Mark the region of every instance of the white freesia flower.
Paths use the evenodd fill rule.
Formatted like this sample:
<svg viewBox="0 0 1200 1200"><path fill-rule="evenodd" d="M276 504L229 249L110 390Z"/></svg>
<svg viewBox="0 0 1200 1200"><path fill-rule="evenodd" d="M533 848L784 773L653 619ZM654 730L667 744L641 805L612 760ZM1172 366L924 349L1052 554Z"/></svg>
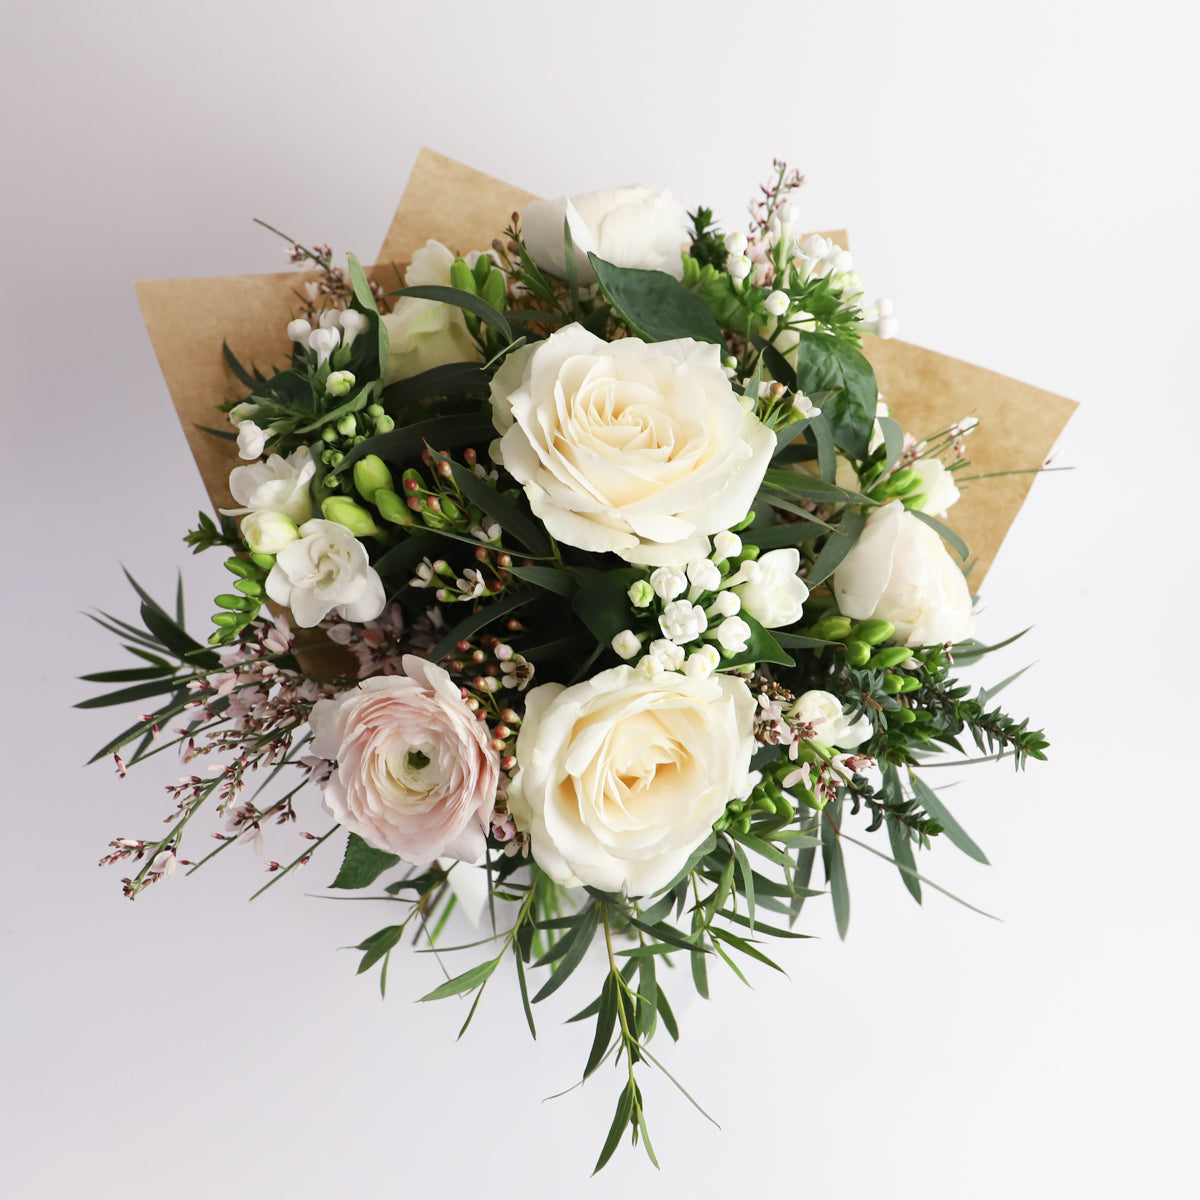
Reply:
<svg viewBox="0 0 1200 1200"><path fill-rule="evenodd" d="M936 516L945 516L947 511L960 497L960 493L954 481L953 473L947 470L939 459L920 459L912 464L912 469L918 474L920 482L913 487L912 492L924 493L925 499L919 506L920 511Z"/></svg>
<svg viewBox="0 0 1200 1200"><path fill-rule="evenodd" d="M967 581L935 532L895 500L873 511L856 543L833 576L833 590L841 613L856 620L877 617L890 621L896 626L896 640L906 646L915 647L958 641L971 635L975 622Z"/></svg>
<svg viewBox="0 0 1200 1200"><path fill-rule="evenodd" d="M564 223L569 221L578 281L592 283L596 279L588 258L589 252L619 267L661 270L681 280L683 271L681 252L686 232L686 209L666 191L637 186L531 202L521 213L521 234L526 249L539 268L560 278L567 278Z"/></svg>
<svg viewBox="0 0 1200 1200"><path fill-rule="evenodd" d="M249 549L254 553L275 555L300 537L296 523L284 513L263 509L246 514L241 523L241 534Z"/></svg>
<svg viewBox="0 0 1200 1200"><path fill-rule="evenodd" d="M813 726L815 736L813 740L823 745L852 750L872 734L871 722L865 713L852 723L837 697L827 691L813 690L801 695L792 706L789 715Z"/></svg>
<svg viewBox="0 0 1200 1200"><path fill-rule="evenodd" d="M800 552L794 548L770 550L752 563L744 564L739 573L746 581L734 588L744 610L766 628L778 628L792 624L800 619L810 589L797 574L800 562Z"/></svg>
<svg viewBox="0 0 1200 1200"><path fill-rule="evenodd" d="M299 526L312 516L312 503L308 488L316 471L307 447L301 447L289 456L275 454L260 462L234 468L230 473L229 490L240 507L220 510L224 515L238 516L261 510L283 513Z"/></svg>
<svg viewBox="0 0 1200 1200"><path fill-rule="evenodd" d="M268 431L262 429L252 420L247 419L238 422L237 444L239 457L246 460L255 460L261 457L264 451Z"/></svg>
<svg viewBox="0 0 1200 1200"><path fill-rule="evenodd" d="M452 363L482 361L482 353L466 326L462 310L454 305L412 297L400 297L392 313L382 315L381 320L387 331L389 342L388 362L385 384L414 376L435 367ZM446 247L433 239L415 253L405 275L405 286L451 286L451 268L456 256Z"/></svg>
<svg viewBox="0 0 1200 1200"><path fill-rule="evenodd" d="M754 700L743 681L723 674L700 680L665 670L652 679L629 667L617 667L567 689L553 683L531 690L516 747L518 768L510 788L509 807L518 828L530 833L533 856L551 878L563 886L587 885L636 897L649 894L669 882L709 832L729 800L745 792L753 749Z"/></svg>
<svg viewBox="0 0 1200 1200"><path fill-rule="evenodd" d="M575 324L509 356L492 381L493 420L501 436L492 453L523 485L534 513L558 541L592 551L613 551L633 564L680 565L708 554L708 536L744 519L776 445L775 435L743 408L722 369L719 347L686 339L650 344L630 336L609 344Z"/></svg>
<svg viewBox="0 0 1200 1200"><path fill-rule="evenodd" d="M385 605L385 593L379 576L370 565L366 549L345 526L323 519L313 519L299 526L300 537L280 552L265 582L266 593L274 601L291 609L297 625L304 628L315 626L333 609L347 621L360 622L372 620L379 616Z"/></svg>
<svg viewBox="0 0 1200 1200"><path fill-rule="evenodd" d="M467 707L458 688L442 668L410 654L401 660L405 675L376 676L335 697L318 701L311 714L313 754L337 763L324 788L325 807L336 820L375 847L417 864L442 856L474 862L482 856L499 777L498 755L489 743L487 730Z"/></svg>

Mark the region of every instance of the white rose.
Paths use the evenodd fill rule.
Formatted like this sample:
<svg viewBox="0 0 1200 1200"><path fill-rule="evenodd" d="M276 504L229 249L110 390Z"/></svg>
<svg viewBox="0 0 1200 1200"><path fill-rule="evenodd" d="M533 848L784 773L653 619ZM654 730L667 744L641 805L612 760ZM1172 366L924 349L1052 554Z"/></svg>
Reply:
<svg viewBox="0 0 1200 1200"><path fill-rule="evenodd" d="M825 746L833 746L843 749L852 749L868 738L873 731L869 718L864 714L855 722L850 721L837 697L827 691L813 690L802 694L793 705L789 715L813 726L815 735L814 740Z"/></svg>
<svg viewBox="0 0 1200 1200"><path fill-rule="evenodd" d="M720 347L685 339L649 344L629 336L610 344L574 324L541 342L513 353L492 381L493 420L501 436L492 453L524 487L532 509L558 541L590 551L613 551L631 563L678 566L708 554L708 535L740 522L749 509L776 445L775 435L743 408L722 369Z"/></svg>
<svg viewBox="0 0 1200 1200"><path fill-rule="evenodd" d="M920 482L911 489L912 493L924 493L925 499L918 507L925 513L936 516L945 516L947 511L961 496L954 482L953 473L947 470L939 459L920 459L912 464L912 469L918 474Z"/></svg>
<svg viewBox="0 0 1200 1200"><path fill-rule="evenodd" d="M482 353L466 326L462 310L454 305L412 297L401 297L392 313L380 316L389 337L388 364L384 382L389 383L414 376L435 367L452 363L482 361ZM447 247L431 239L424 247L416 251L405 275L405 286L451 286L451 267L456 257Z"/></svg>
<svg viewBox="0 0 1200 1200"><path fill-rule="evenodd" d="M730 799L745 793L754 746L753 727L756 705L745 683L725 674L701 680L666 671L651 679L629 667L616 667L575 686L545 685L531 690L516 747L518 769L510 787L509 806L518 828L530 832L533 856L550 877L563 886L587 885L632 896L648 895L669 882L708 833Z"/></svg>
<svg viewBox="0 0 1200 1200"><path fill-rule="evenodd" d="M282 513L299 526L312 516L312 503L308 488L316 471L307 448L302 447L289 456L273 455L263 461L233 468L229 478L229 490L241 507L220 510L223 514L236 516L263 510Z"/></svg>
<svg viewBox="0 0 1200 1200"><path fill-rule="evenodd" d="M833 576L833 589L841 613L856 620L876 617L891 621L896 627L896 640L910 648L962 640L973 633L975 620L966 579L947 551L936 532L894 500L871 513L858 540Z"/></svg>
<svg viewBox="0 0 1200 1200"><path fill-rule="evenodd" d="M744 610L766 628L778 628L792 624L799 620L803 611L803 604L809 595L809 588L797 574L800 562L799 550L792 548L769 551L755 560L757 570L749 573L754 576L734 588Z"/></svg>
<svg viewBox="0 0 1200 1200"><path fill-rule="evenodd" d="M300 537L280 552L265 582L266 593L274 601L291 609L297 625L307 628L317 625L333 608L347 621L358 622L373 620L381 614L385 605L385 593L379 576L370 565L365 547L345 526L324 519L313 519L299 526Z"/></svg>
<svg viewBox="0 0 1200 1200"><path fill-rule="evenodd" d="M526 250L539 268L560 278L566 278L564 222L569 222L578 282L592 283L596 278L588 259L589 252L619 267L659 270L681 280L683 271L681 252L686 232L686 208L664 191L636 186L532 202L521 212L521 233Z"/></svg>
<svg viewBox="0 0 1200 1200"><path fill-rule="evenodd" d="M333 818L374 846L417 864L442 856L474 862L484 853L487 827L495 804L499 772L498 754L490 747L486 728L465 705L459 689L443 669L412 655L403 657L404 676L376 676L331 699L317 701L311 715L313 753L338 764L324 787L324 803Z"/></svg>

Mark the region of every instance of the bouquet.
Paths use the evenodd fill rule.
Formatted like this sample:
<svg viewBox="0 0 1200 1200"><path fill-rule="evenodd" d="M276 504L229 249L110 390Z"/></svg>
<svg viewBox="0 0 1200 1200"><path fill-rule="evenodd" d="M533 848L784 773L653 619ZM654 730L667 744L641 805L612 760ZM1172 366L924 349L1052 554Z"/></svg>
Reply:
<svg viewBox="0 0 1200 1200"><path fill-rule="evenodd" d="M526 1020L578 970L594 979L597 997L573 1017L595 1028L582 1078L614 1062L622 1082L597 1171L627 1133L653 1157L638 1074L662 1065L653 1039L680 1035L661 968L706 996L710 970L774 967L769 942L795 937L805 904L828 896L842 937L850 923L845 844L889 858L916 901L929 883L917 859L940 841L987 861L922 772L930 764L1044 758L1046 737L954 678L955 666L980 659L972 593L1070 405L898 342L890 303L868 302L843 237L806 233L795 196L802 179L779 162L751 205L749 228L724 230L705 207L689 213L666 192L637 187L541 202L425 151L377 267L337 266L328 247L287 244L308 275L141 285L146 319L217 509L185 536L193 551L219 550L230 576L205 636L185 631L181 598L171 611L139 587L140 625L99 614L138 665L85 677L117 688L84 704L151 703L155 706L101 749L120 770L170 747L195 771L173 785L165 835L114 840L103 862L125 865L128 896L240 844L261 850L268 825L299 830L293 858L267 862L268 888L323 853L332 889L381 889L402 915L363 937L358 969L386 981L393 952L411 930L457 966L425 999L472 997L464 1031L492 977L515 973ZM445 944L453 910L484 928L464 946ZM954 515L974 496L975 572ZM197 817L219 822L207 855L188 836ZM224 320L225 348L199 335Z"/></svg>

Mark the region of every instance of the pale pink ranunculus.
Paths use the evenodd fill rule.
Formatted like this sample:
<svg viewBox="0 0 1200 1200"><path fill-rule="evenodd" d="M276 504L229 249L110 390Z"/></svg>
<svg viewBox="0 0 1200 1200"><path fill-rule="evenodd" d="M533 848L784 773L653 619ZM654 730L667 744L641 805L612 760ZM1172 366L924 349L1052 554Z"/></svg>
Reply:
<svg viewBox="0 0 1200 1200"><path fill-rule="evenodd" d="M324 789L325 806L335 820L376 848L396 854L406 861L420 863L443 857L475 862L484 852L489 821L495 805L499 773L499 757L490 745L486 724L474 718L447 672L419 657L410 655L403 658L404 675L372 677L331 699L318 701L310 717L315 755L337 763Z"/></svg>

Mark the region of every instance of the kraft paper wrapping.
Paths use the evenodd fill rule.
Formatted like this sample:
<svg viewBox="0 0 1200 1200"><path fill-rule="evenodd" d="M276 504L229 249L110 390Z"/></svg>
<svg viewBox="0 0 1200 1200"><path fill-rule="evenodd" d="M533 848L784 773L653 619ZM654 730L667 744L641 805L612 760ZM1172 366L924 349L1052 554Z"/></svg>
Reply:
<svg viewBox="0 0 1200 1200"><path fill-rule="evenodd" d="M224 339L244 367L258 366L265 374L286 362L290 352L285 327L299 303L297 293L309 276L293 271L269 275L142 281L135 285L149 335L190 447L214 507L233 507L227 484L230 470L239 463L235 443L204 433L204 428L228 428L227 418L212 407L224 399L245 394L220 352ZM920 438L967 416L978 416L981 426L968 438L969 475L1034 468L1044 461L1076 406L1074 402L961 361L906 343L867 337L864 351L875 368L881 392L903 428ZM427 149L421 150L374 267L367 270L387 291L396 287L397 273L430 237L460 252L486 249L533 196ZM1016 474L964 485L962 498L950 512L949 523L966 540L972 554L971 586L977 592L1032 483L1034 474ZM827 235L846 245L845 233L835 231Z"/></svg>

